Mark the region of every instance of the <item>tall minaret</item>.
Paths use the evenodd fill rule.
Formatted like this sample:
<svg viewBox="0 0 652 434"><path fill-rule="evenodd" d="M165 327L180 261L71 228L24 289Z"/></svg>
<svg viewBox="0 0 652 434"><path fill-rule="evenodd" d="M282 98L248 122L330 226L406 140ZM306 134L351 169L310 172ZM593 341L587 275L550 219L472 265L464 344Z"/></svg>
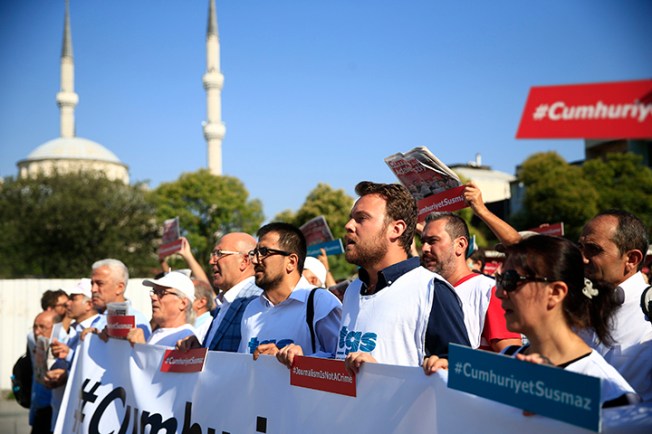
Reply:
<svg viewBox="0 0 652 434"><path fill-rule="evenodd" d="M203 76L203 83L207 96L207 121L203 123L203 130L205 138L207 142L208 154L208 167L211 173L215 175L222 175L222 156L221 147L225 132L225 127L221 119L221 92L223 85L224 77L220 71L220 49L218 36L216 12L215 7L215 0L209 0L209 11L206 46L207 52L207 68L206 72Z"/></svg>
<svg viewBox="0 0 652 434"><path fill-rule="evenodd" d="M71 138L75 136L74 109L79 100L78 96L74 91L74 66L69 11L69 0L66 0L65 11L65 15L64 32L61 59L61 67L60 90L55 97L60 110L60 133L62 138Z"/></svg>

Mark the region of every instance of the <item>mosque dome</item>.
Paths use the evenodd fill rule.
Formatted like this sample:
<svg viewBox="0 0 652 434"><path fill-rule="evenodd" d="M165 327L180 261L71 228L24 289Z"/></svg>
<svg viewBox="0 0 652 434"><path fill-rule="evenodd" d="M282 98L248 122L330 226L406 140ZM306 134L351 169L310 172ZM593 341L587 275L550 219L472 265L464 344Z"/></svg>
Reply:
<svg viewBox="0 0 652 434"><path fill-rule="evenodd" d="M62 173L93 170L105 173L107 178L121 181L125 183L129 183L128 167L118 159L116 155L100 144L87 139L76 137L65 138L61 137L49 141L38 147L28 155L26 159L22 160L17 163L21 177L32 176L41 173L49 174L55 171Z"/></svg>
<svg viewBox="0 0 652 434"><path fill-rule="evenodd" d="M98 143L87 139L76 137L70 138L57 138L44 143L29 154L25 161L32 161L58 159L77 159L86 160L103 161L122 164L116 155Z"/></svg>

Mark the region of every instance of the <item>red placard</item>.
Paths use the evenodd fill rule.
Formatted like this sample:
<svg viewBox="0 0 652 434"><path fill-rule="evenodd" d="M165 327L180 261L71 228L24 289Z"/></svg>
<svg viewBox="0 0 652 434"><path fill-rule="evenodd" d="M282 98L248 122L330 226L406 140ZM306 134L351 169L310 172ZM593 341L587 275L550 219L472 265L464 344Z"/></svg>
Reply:
<svg viewBox="0 0 652 434"><path fill-rule="evenodd" d="M529 229L529 231L536 232L540 234L552 236L558 236L560 237L564 235L564 228L563 221L559 223L542 225L536 228Z"/></svg>
<svg viewBox="0 0 652 434"><path fill-rule="evenodd" d="M206 348L196 348L184 352L176 350L169 349L165 352L160 370L162 372L173 372L180 373L199 372L203 369L208 349Z"/></svg>
<svg viewBox="0 0 652 434"><path fill-rule="evenodd" d="M135 327L135 317L132 315L107 315L107 332L110 337L126 338L130 330Z"/></svg>
<svg viewBox="0 0 652 434"><path fill-rule="evenodd" d="M160 258L163 258L180 251L183 241L181 238L172 242L165 244L161 245L158 250L158 254Z"/></svg>
<svg viewBox="0 0 652 434"><path fill-rule="evenodd" d="M296 386L308 388L355 397L356 395L356 376L348 373L344 366L344 362L340 360L326 359L311 357L296 356L290 371L290 384Z"/></svg>
<svg viewBox="0 0 652 434"><path fill-rule="evenodd" d="M468 206L464 199L463 193L466 186L462 185L422 199L417 202L418 214L418 222L422 222L425 221L427 215L432 212L455 211L464 208Z"/></svg>
<svg viewBox="0 0 652 434"><path fill-rule="evenodd" d="M623 139L652 138L652 80L554 86L536 86L531 88L516 136L521 139L556 138Z"/></svg>

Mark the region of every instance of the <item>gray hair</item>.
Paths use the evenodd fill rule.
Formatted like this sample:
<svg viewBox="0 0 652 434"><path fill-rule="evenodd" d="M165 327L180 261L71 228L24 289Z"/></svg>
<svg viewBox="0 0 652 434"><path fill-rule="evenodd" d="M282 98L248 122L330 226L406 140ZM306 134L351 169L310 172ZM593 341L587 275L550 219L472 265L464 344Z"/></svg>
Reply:
<svg viewBox="0 0 652 434"><path fill-rule="evenodd" d="M193 279L193 283L195 288L195 299L198 300L203 299L207 299L206 307L210 312L215 308L214 293L213 289L208 282L202 281L204 280Z"/></svg>
<svg viewBox="0 0 652 434"><path fill-rule="evenodd" d="M107 258L95 262L92 266L92 270L94 271L99 268L106 266L111 270L111 274L125 285L125 289L129 279L129 272L127 267L124 263L119 260L115 259Z"/></svg>
<svg viewBox="0 0 652 434"><path fill-rule="evenodd" d="M185 315L186 323L191 324L191 326L194 322L195 316L192 306L193 304L191 300L184 294L180 292L177 292L178 296L187 301L187 304L185 310Z"/></svg>

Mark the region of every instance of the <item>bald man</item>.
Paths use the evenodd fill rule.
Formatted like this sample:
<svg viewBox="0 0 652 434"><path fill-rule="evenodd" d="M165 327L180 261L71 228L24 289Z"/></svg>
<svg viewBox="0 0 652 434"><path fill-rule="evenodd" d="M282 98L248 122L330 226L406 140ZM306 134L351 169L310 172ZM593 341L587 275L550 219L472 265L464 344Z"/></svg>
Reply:
<svg viewBox="0 0 652 434"><path fill-rule="evenodd" d="M52 334L53 325L59 318L57 314L54 310L49 310L40 313L35 317L33 325L33 331L37 347L32 350L31 358L34 373L32 385L32 396L29 417L29 422L32 427L32 433L36 434L41 433L51 433L51 427L52 412L51 401L51 391L46 385L46 379L47 359L49 347L49 340ZM48 340L46 344L39 344L39 338L44 338Z"/></svg>
<svg viewBox="0 0 652 434"><path fill-rule="evenodd" d="M261 294L262 290L255 285L253 264L247 253L256 247L256 239L247 233L235 232L224 235L215 246L211 254L209 263L211 268L213 285L220 290L216 298L220 309L211 324L205 339L201 345L196 337L190 337L178 342L178 348L184 350L192 348L203 347L216 351L237 352L241 337L240 323L245 309L250 302Z"/></svg>

